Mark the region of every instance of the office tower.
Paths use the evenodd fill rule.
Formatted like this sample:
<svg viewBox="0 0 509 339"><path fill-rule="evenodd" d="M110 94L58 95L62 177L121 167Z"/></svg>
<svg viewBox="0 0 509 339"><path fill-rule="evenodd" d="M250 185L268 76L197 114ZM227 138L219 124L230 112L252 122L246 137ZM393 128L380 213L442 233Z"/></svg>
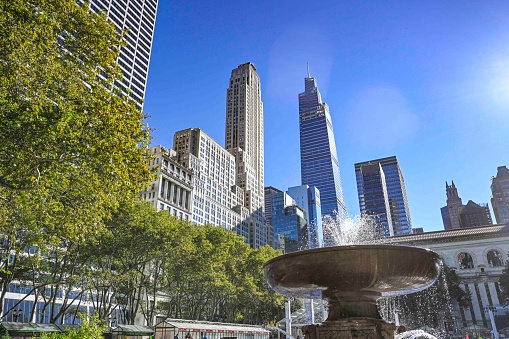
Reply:
<svg viewBox="0 0 509 339"><path fill-rule="evenodd" d="M90 0L90 9L95 12L104 12L110 22L114 23L118 31L127 30L125 37L127 44L121 48L120 55L117 60L123 74L122 82L115 82L117 88L121 89L124 95L128 95L139 103L139 107L142 108L144 99L154 31L158 0Z"/></svg>
<svg viewBox="0 0 509 339"><path fill-rule="evenodd" d="M249 243L254 249L267 244L267 231L264 218L264 146L263 105L261 98L260 80L255 67L252 63L248 62L231 71L229 86L227 90L227 99L225 135L225 147L235 158L236 163L235 184L244 190L244 206L249 210Z"/></svg>
<svg viewBox="0 0 509 339"><path fill-rule="evenodd" d="M308 76L305 80L305 91L299 94L299 117L300 139L301 173L301 184L317 187L320 192L322 216L330 216L334 218L336 212L341 220L346 217L346 209L344 201L335 141L332 123L328 105L321 101L321 96L314 78L310 76L308 70ZM331 239L324 239L327 242Z"/></svg>
<svg viewBox="0 0 509 339"><path fill-rule="evenodd" d="M489 225L493 224L488 204L477 204L470 199L460 212L460 220L461 228L475 227Z"/></svg>
<svg viewBox="0 0 509 339"><path fill-rule="evenodd" d="M249 239L249 229L246 220L248 212L244 205L244 193L242 189L235 185L235 157L227 151L203 131L197 127L184 130L174 133L173 149L178 153L178 162L194 172L192 222L199 225L207 224L220 225L226 229L234 231L239 235Z"/></svg>
<svg viewBox="0 0 509 339"><path fill-rule="evenodd" d="M359 169L360 179L358 183L359 201L361 214L372 216L377 223L383 230L385 236L394 236L394 229L391 216L387 185L384 172L379 162L362 164Z"/></svg>
<svg viewBox="0 0 509 339"><path fill-rule="evenodd" d="M461 228L460 221L460 213L463 208L462 199L459 197L457 189L453 180L450 186L446 181L446 187L447 205L441 208L441 213L445 231L446 230L457 229Z"/></svg>
<svg viewBox="0 0 509 339"><path fill-rule="evenodd" d="M309 242L307 248L311 249L321 247L323 247L323 239L322 218L320 196L319 190L315 186L302 185L288 188L287 194L293 198L298 206L300 206L306 212L309 236Z"/></svg>
<svg viewBox="0 0 509 339"><path fill-rule="evenodd" d="M294 199L284 192L270 186L265 188L265 198L267 202L266 209L270 206L271 210L269 213L271 225L274 230L274 248L280 250L284 253L289 253L308 248L309 240L309 232L307 226L306 214L303 208L297 205Z"/></svg>
<svg viewBox="0 0 509 339"><path fill-rule="evenodd" d="M177 160L177 153L172 149L167 149L160 145L149 148L148 152L154 157L150 160L150 169L156 171L156 178L148 189L141 192L140 194L143 199L152 203L153 207L159 211L166 210L177 217L181 220L191 220L193 200L193 186L194 176L193 171L180 164Z"/></svg>
<svg viewBox="0 0 509 339"><path fill-rule="evenodd" d="M491 202L495 217L497 223L509 223L509 169L505 166L501 166L497 168L497 173L496 177L493 177L491 187L492 195Z"/></svg>
<svg viewBox="0 0 509 339"><path fill-rule="evenodd" d="M392 235L412 234L412 227L406 192L405 185L401 169L395 155L390 157L383 158L354 164L355 168L358 194L360 210L361 214L367 213L364 192L365 187L361 170L362 166L379 163L385 179L385 190L387 191L388 205L388 210L386 206L387 219L392 223Z"/></svg>

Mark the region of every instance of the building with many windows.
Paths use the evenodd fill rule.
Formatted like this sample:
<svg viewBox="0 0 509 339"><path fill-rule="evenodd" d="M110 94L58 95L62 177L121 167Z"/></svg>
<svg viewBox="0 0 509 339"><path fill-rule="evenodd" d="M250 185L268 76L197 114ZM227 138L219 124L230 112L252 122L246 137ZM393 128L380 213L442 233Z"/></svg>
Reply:
<svg viewBox="0 0 509 339"><path fill-rule="evenodd" d="M412 234L412 227L404 180L400 166L396 156L392 156L384 158L372 160L355 164L355 168L359 203L360 210L361 214L375 215L387 219L386 223L388 227L386 234L397 235ZM370 175L364 176L361 167L365 172L370 168ZM384 191L386 191L387 201L385 201ZM373 165L375 167L368 167Z"/></svg>
<svg viewBox="0 0 509 339"><path fill-rule="evenodd" d="M386 236L394 236L394 230L390 210L387 185L386 182L384 172L379 162L362 164L359 168L359 178L362 179L358 182L359 192L359 201L361 213L367 215L372 216L380 227L382 228Z"/></svg>
<svg viewBox="0 0 509 339"><path fill-rule="evenodd" d="M193 171L177 162L177 153L173 150L159 145L150 148L149 151L154 157L150 160L150 168L156 171L156 179L147 190L143 190L140 194L143 199L152 203L158 211L165 210L182 220L191 220L193 201L193 186L194 176Z"/></svg>
<svg viewBox="0 0 509 339"><path fill-rule="evenodd" d="M145 95L152 44L154 32L158 0L90 0L90 7L93 12L104 12L110 22L114 23L118 31L126 31L125 39L127 44L122 47L117 62L119 64L123 74L122 80L115 83L116 87L120 89L126 96L128 95L139 103L139 107L142 108Z"/></svg>
<svg viewBox="0 0 509 339"><path fill-rule="evenodd" d="M288 188L286 193L294 199L297 205L301 207L306 213L309 236L309 239L307 248L311 249L314 248L323 247L323 237L322 218L320 196L319 190L315 186L302 185Z"/></svg>
<svg viewBox="0 0 509 339"><path fill-rule="evenodd" d="M509 169L505 166L500 166L497 170L497 175L492 178L492 182L491 186L492 196L491 201L493 210L495 217L497 223L509 223Z"/></svg>
<svg viewBox="0 0 509 339"><path fill-rule="evenodd" d="M447 205L441 208L442 218L445 230L455 229L488 225L493 224L489 208L487 204L478 204L469 199L466 205L463 205L462 200L459 195L453 180L450 186L446 181L446 184Z"/></svg>
<svg viewBox="0 0 509 339"><path fill-rule="evenodd" d="M252 63L248 62L239 66L232 71L227 92L226 105L225 149L235 157L235 184L242 189L244 194L243 205L249 212L249 216L246 221L249 228L249 234L246 238L253 248L257 248L267 244L267 236L270 232L266 228L264 212L264 136L263 113L263 104L261 100L261 93L260 80L255 67Z"/></svg>
<svg viewBox="0 0 509 339"><path fill-rule="evenodd" d="M234 231L249 240L249 225L247 221L249 213L244 204L244 190L235 184L235 157L199 128L191 128L174 133L173 147L177 153L178 162L193 171L194 175L192 216L192 222L199 225L209 224L220 225L226 229Z"/></svg>
<svg viewBox="0 0 509 339"><path fill-rule="evenodd" d="M442 257L443 263L455 271L460 281L461 288L471 294L471 304L467 307L463 307L453 300L453 317L449 319L451 327L447 329L451 332L467 334L471 337L475 336L472 330L473 325L477 325L478 330L485 330L488 335L496 322L497 331L509 334L509 307L503 305L503 299L499 281L508 258L509 248L509 224L497 224L497 225L447 230L394 237L390 239L391 243L428 248L436 252ZM490 321L490 312L494 317L494 322Z"/></svg>
<svg viewBox="0 0 509 339"><path fill-rule="evenodd" d="M461 228L460 223L460 213L463 207L462 199L459 197L457 189L453 180L450 186L446 181L446 193L447 199L446 201L447 205L441 208L441 213L445 231L446 230L455 229Z"/></svg>
<svg viewBox="0 0 509 339"><path fill-rule="evenodd" d="M308 76L305 80L305 91L299 94L299 118L300 140L301 174L301 181L302 185L307 185L316 187L320 191L322 216L329 216L335 219L336 215L343 220L347 214L345 207L335 140L334 135L333 127L328 105L322 101L321 96L316 83L315 78L311 77L308 71ZM325 242L331 242L331 239L327 238Z"/></svg>
<svg viewBox="0 0 509 339"><path fill-rule="evenodd" d="M269 216L270 224L274 230L274 248L280 250L284 253L289 253L309 248L309 232L306 214L303 208L297 205L294 199L286 193L271 186L265 188L265 201L267 202L266 209L270 208Z"/></svg>

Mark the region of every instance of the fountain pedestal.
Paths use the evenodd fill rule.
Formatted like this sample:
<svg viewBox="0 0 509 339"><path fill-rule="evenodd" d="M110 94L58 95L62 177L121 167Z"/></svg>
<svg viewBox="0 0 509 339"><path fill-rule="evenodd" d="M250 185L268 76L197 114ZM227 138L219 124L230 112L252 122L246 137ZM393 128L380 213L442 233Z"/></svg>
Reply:
<svg viewBox="0 0 509 339"><path fill-rule="evenodd" d="M283 295L304 298L317 298L317 291L321 292L321 296L329 301L329 316L323 324L303 326L303 333L307 339L393 339L396 326L381 319L375 301L383 295L396 295L412 293L425 289L433 284L440 272L440 256L430 250L414 247L386 245L358 245L356 246L342 246L323 248L292 253L276 257L265 263L264 274L272 288Z"/></svg>
<svg viewBox="0 0 509 339"><path fill-rule="evenodd" d="M390 339L394 338L394 333L397 326L391 323L387 323L381 319L365 318L347 318L342 320L332 321L327 321L318 325L308 325L303 327L302 331L306 339L378 339L376 338Z"/></svg>

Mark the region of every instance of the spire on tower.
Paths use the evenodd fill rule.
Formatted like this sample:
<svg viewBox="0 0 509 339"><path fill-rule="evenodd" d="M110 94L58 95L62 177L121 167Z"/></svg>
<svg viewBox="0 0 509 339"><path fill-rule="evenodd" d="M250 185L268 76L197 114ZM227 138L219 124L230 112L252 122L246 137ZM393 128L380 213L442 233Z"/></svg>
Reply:
<svg viewBox="0 0 509 339"><path fill-rule="evenodd" d="M308 78L311 78L310 75L309 63L307 63L307 66Z"/></svg>

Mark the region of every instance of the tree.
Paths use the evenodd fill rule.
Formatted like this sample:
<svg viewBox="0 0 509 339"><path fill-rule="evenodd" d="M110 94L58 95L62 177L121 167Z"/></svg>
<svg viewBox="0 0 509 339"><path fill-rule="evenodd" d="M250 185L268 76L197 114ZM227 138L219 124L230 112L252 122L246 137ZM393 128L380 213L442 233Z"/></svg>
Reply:
<svg viewBox="0 0 509 339"><path fill-rule="evenodd" d="M509 261L507 262L506 262L505 266L499 279L499 284L501 291L501 299L502 297L501 303L506 306L509 305Z"/></svg>
<svg viewBox="0 0 509 339"><path fill-rule="evenodd" d="M0 233L1 237L0 282L3 287L19 277L28 266L23 265L26 248L37 248L41 255L66 242L76 243L104 232L104 221L109 219L125 195L137 192L150 178L146 149L149 141L149 131L143 124L144 115L134 101L116 91L114 85L121 80L121 73L116 62L123 39L106 17L89 11L87 3L78 4L77 0L0 0L0 117ZM4 292L0 296L0 311L3 310Z"/></svg>
<svg viewBox="0 0 509 339"><path fill-rule="evenodd" d="M103 333L105 333L107 329L104 323L100 321L97 317L93 318L90 320L86 319L86 317L82 317L82 323L78 329L73 329L65 331L61 333L46 333L41 336L41 339L103 339Z"/></svg>
<svg viewBox="0 0 509 339"><path fill-rule="evenodd" d="M76 236L98 231L102 218L109 216L118 204L118 197L129 191L139 191L140 185L148 182L149 174L145 150L149 140L149 131L143 125L144 115L133 100L118 94L113 85L121 80L121 73L116 62L123 40L105 16L91 13L86 2L78 7L76 0L62 0L48 1L0 0L0 105L0 196L4 210L14 210L21 214L27 212L23 207L30 207L33 214L38 214L40 226L63 235ZM33 202L28 206L22 204L28 201Z"/></svg>

